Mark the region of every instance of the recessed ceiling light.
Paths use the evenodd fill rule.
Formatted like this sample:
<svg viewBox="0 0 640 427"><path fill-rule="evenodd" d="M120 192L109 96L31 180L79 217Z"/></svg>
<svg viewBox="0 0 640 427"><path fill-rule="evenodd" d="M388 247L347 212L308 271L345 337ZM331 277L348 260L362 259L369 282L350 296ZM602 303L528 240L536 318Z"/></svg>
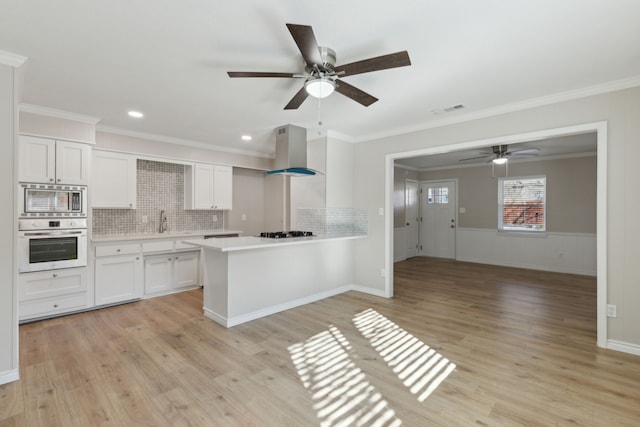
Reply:
<svg viewBox="0 0 640 427"><path fill-rule="evenodd" d="M140 118L144 117L144 114L138 111L132 111L134 110L130 111L129 110L128 115L131 117L136 118Z"/></svg>
<svg viewBox="0 0 640 427"><path fill-rule="evenodd" d="M241 136L241 139L245 141L250 141L252 140L252 136L246 134Z"/></svg>

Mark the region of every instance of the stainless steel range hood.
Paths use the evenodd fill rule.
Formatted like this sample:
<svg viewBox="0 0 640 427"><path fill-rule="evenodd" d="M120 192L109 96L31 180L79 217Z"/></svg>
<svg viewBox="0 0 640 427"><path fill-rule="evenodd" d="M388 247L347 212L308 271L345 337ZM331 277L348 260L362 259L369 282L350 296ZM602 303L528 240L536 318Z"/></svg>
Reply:
<svg viewBox="0 0 640 427"><path fill-rule="evenodd" d="M315 170L307 168L307 133L305 128L300 127L289 124L276 129L276 148L275 169L265 173L268 175L309 176L320 174Z"/></svg>

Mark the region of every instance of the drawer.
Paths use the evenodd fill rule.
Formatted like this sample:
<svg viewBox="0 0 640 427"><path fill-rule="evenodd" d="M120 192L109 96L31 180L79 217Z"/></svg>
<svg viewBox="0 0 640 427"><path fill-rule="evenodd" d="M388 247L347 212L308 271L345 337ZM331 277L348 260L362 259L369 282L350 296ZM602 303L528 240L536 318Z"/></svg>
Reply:
<svg viewBox="0 0 640 427"><path fill-rule="evenodd" d="M111 256L116 255L135 254L140 253L140 243L130 243L128 244L108 245L100 246L96 246L96 257Z"/></svg>
<svg viewBox="0 0 640 427"><path fill-rule="evenodd" d="M199 251L199 247L192 245L183 243L182 241L176 241L175 244L175 249L178 250L190 250Z"/></svg>
<svg viewBox="0 0 640 427"><path fill-rule="evenodd" d="M77 293L82 292L87 290L87 269L83 267L82 268L58 270L19 274L18 280L19 296L19 301L24 301Z"/></svg>
<svg viewBox="0 0 640 427"><path fill-rule="evenodd" d="M86 308L90 307L88 300L88 295L85 291L84 293L60 297L50 298L33 301L19 302L19 319L23 320L54 315Z"/></svg>
<svg viewBox="0 0 640 427"><path fill-rule="evenodd" d="M169 252L173 251L174 247L174 240L166 241L143 242L142 247L143 253L156 252Z"/></svg>

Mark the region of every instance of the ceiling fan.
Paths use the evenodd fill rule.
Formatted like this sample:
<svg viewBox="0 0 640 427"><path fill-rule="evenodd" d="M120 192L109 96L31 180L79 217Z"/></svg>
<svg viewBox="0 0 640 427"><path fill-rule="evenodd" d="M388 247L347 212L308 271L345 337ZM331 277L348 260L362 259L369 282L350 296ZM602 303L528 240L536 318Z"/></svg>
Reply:
<svg viewBox="0 0 640 427"><path fill-rule="evenodd" d="M412 65L407 51L403 51L367 59L347 64L336 66L336 54L334 50L318 45L311 26L292 24L286 24L303 57L305 65L303 73L263 72L227 72L230 78L257 77L284 78L300 78L305 79L304 85L283 109L297 109L309 95L318 98L323 98L330 95L334 90L364 106L368 106L376 102L377 98L345 82L341 78L357 74Z"/></svg>
<svg viewBox="0 0 640 427"><path fill-rule="evenodd" d="M509 158L527 158L539 156L539 148L530 148L512 151L508 151L508 145L497 145L491 147L493 152L480 152L481 156L460 159L461 162L474 160L487 159L495 164L505 164Z"/></svg>

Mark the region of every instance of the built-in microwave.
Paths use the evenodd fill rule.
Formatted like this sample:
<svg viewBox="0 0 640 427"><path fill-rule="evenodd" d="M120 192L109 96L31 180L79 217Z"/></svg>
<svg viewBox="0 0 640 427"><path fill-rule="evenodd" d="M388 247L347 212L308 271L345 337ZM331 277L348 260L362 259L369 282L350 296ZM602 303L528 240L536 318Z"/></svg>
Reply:
<svg viewBox="0 0 640 427"><path fill-rule="evenodd" d="M35 217L87 217L87 186L63 185L56 185L25 183L20 183L18 190L20 201L20 217L24 218Z"/></svg>

